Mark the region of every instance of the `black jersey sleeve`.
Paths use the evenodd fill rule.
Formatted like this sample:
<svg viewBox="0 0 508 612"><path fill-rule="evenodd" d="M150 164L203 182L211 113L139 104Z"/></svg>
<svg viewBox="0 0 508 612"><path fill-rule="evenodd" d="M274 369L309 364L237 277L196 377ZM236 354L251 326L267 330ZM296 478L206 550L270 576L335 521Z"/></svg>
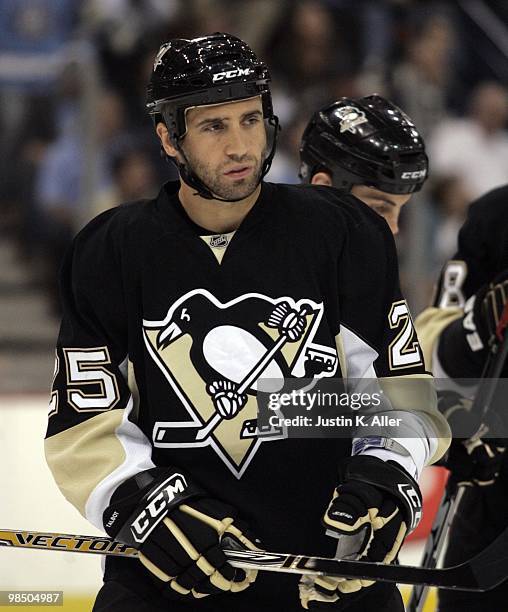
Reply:
<svg viewBox="0 0 508 612"><path fill-rule="evenodd" d="M64 261L61 273L61 291L63 317L57 343L54 380L52 389L45 445L46 459L58 486L66 498L95 526L102 530L102 515L114 490L125 480L136 473L153 467L150 442L136 424L136 397L134 374L129 360L127 320L121 270L121 243L118 233L114 228L117 211L113 210L102 214L88 225L76 238Z"/></svg>
<svg viewBox="0 0 508 612"><path fill-rule="evenodd" d="M419 471L426 464L438 459L446 450L449 439L449 427L436 409L436 398L431 375L425 370L422 353L408 306L400 291L396 250L393 238L384 220L366 214L366 218L348 224L348 230L339 266L341 295L341 325L338 346L343 355L344 367L348 380L358 381L371 378L378 381L390 404L390 416L401 415L404 426L400 429L401 437L398 441L411 455ZM365 448L365 442L359 442L358 449Z"/></svg>

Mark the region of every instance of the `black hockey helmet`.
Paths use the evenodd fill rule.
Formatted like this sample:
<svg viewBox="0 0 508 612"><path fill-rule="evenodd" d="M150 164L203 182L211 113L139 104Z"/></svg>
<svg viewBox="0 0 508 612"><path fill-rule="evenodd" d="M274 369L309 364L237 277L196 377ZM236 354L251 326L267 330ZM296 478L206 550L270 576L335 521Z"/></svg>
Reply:
<svg viewBox="0 0 508 612"><path fill-rule="evenodd" d="M354 184L369 185L387 193L406 194L420 190L427 177L428 163L424 141L407 115L393 103L377 94L355 99L343 98L316 112L312 117L303 134L300 149L300 178L308 184L316 172L323 171L330 173L335 187L349 191Z"/></svg>
<svg viewBox="0 0 508 612"><path fill-rule="evenodd" d="M162 45L157 53L147 91L147 108L155 123L163 120L167 127L173 145L184 155L180 145L186 133L186 110L190 107L231 102L261 95L264 119L267 125L268 153L264 161L261 179L268 172L275 152L278 119L274 114L269 86L270 76L266 65L260 61L248 45L236 37L225 33L216 33L211 35L192 39L174 39ZM183 180L196 189L200 196L210 199L214 198L210 190L192 170L187 162L183 165L173 159L178 166Z"/></svg>

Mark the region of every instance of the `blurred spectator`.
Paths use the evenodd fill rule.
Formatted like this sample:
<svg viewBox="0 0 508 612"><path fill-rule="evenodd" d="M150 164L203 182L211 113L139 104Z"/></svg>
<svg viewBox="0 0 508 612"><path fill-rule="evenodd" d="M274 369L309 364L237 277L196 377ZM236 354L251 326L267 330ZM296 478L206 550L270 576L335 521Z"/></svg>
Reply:
<svg viewBox="0 0 508 612"><path fill-rule="evenodd" d="M288 5L289 10L281 19L275 30L267 51L267 60L271 70L274 74L274 82L279 88L284 87L288 96L295 96L299 103L312 108L320 106L336 96L338 91L347 91L347 85L342 86L342 82L349 84L358 62L358 40L351 36L351 27L355 22L352 11L335 12L330 6L317 0L301 0Z"/></svg>
<svg viewBox="0 0 508 612"><path fill-rule="evenodd" d="M139 46L141 40L148 34L159 29L161 25L168 22L176 15L180 4L179 0L145 0L141 2L134 0L88 0L85 5L84 16L86 23L101 36L107 38L109 48L118 55L128 55Z"/></svg>
<svg viewBox="0 0 508 612"><path fill-rule="evenodd" d="M197 30L195 35L198 36L215 32L234 32L238 37L237 22L238 12L240 8L237 4L241 4L241 0L238 2L232 3L225 0L191 0L190 6L193 7L195 23Z"/></svg>
<svg viewBox="0 0 508 612"><path fill-rule="evenodd" d="M54 311L58 312L58 298L57 277L62 258L80 222L90 215L91 204L82 201L85 160L86 153L83 148L82 123L78 121L72 122L65 121L60 124L60 132L57 138L48 148L38 170L35 189L35 198L44 227L42 242L42 256L45 263L45 283ZM111 186L112 180L108 156L115 141L122 133L124 126L124 112L121 98L113 91L104 91L101 95L96 109L97 125L97 140L95 144L94 162L98 189L105 190Z"/></svg>
<svg viewBox="0 0 508 612"><path fill-rule="evenodd" d="M299 182L297 174L299 138L308 118L315 109L342 96L356 94L355 81L355 71L359 64L359 41L352 33L359 21L358 13L352 10L349 2L325 2L318 0L300 0L283 3L285 10L281 10L272 28L272 34L267 40L267 46L264 54L272 74L274 109L280 120L282 129L276 154L268 180L294 183Z"/></svg>
<svg viewBox="0 0 508 612"><path fill-rule="evenodd" d="M185 37L187 33L183 22L177 22L182 26L173 32L170 28L173 20L177 18L181 0L146 0L142 2L138 0L86 0L83 11L84 29L93 41L100 58L103 81L121 94L132 124L139 125L146 116L141 107L144 103L146 81L145 64L146 52L150 52L152 60L160 44L168 35Z"/></svg>
<svg viewBox="0 0 508 612"><path fill-rule="evenodd" d="M79 120L71 122L63 122L60 126L59 136L50 146L40 168L37 183L37 200L42 210L52 219L56 219L68 225L70 231L75 230L74 221L87 213L79 208L89 204L81 202L81 194L85 152L82 147L83 137ZM124 125L124 112L121 98L114 92L108 91L101 94L96 112L97 122L97 148L95 156L99 189L104 189L111 185L111 177L107 157L109 148L117 137L121 135Z"/></svg>
<svg viewBox="0 0 508 612"><path fill-rule="evenodd" d="M358 96L368 95L375 92L385 96L389 95L387 82L389 61L393 48L393 43L395 32L395 27L397 22L394 18L393 2L381 3L374 0L364 0L362 4L362 10L360 14L361 32L361 50L362 58L361 69L356 79Z"/></svg>
<svg viewBox="0 0 508 612"><path fill-rule="evenodd" d="M460 180L470 202L486 192L505 183L508 176L508 134L505 128L508 118L508 90L496 82L481 83L472 93L468 116L461 119L449 119L436 126L429 144L429 155L432 165L432 173L435 178L445 178L454 177Z"/></svg>
<svg viewBox="0 0 508 612"><path fill-rule="evenodd" d="M431 196L437 210L437 214L434 224L434 230L432 238L432 254L429 254L429 263L433 268L433 276L437 277L444 263L451 258L456 250L457 234L465 219L470 200L461 180L454 177L450 177L434 181Z"/></svg>
<svg viewBox="0 0 508 612"><path fill-rule="evenodd" d="M196 19L208 28L207 32L220 31L230 31L249 44L253 49L257 49L261 55L271 31L273 24L278 22L282 15L286 14L288 4L293 0L279 0L275 2L271 0L236 0L232 2L228 0L197 0L196 5L201 8L196 14Z"/></svg>
<svg viewBox="0 0 508 612"><path fill-rule="evenodd" d="M12 151L19 131L22 127L32 97L49 92L54 82L62 57L62 50L71 37L76 23L78 0L68 0L0 0L0 130L1 134L0 151L2 157Z"/></svg>
<svg viewBox="0 0 508 612"><path fill-rule="evenodd" d="M1 157L6 161L0 168L0 232L11 236L15 241L18 256L27 261L31 261L40 236L40 225L36 215L34 196L34 182L37 170L45 155L50 142L55 138L52 103L48 98L36 96L26 101L23 124L19 127L16 140L8 148L8 152Z"/></svg>
<svg viewBox="0 0 508 612"><path fill-rule="evenodd" d="M92 212L94 216L110 208L126 203L146 198L155 197L157 188L157 181L151 159L147 152L135 142L127 143L119 141L117 152L112 154L111 161L111 168L113 183L110 187L99 194L95 202L94 210Z"/></svg>
<svg viewBox="0 0 508 612"><path fill-rule="evenodd" d="M266 180L273 182L296 184L301 183L298 175L300 165L299 148L303 132L311 116L315 109L308 111L302 111L295 118L279 135L276 154Z"/></svg>
<svg viewBox="0 0 508 612"><path fill-rule="evenodd" d="M419 23L409 30L405 58L394 70L392 81L395 100L412 118L421 133L427 138L433 128L446 114L446 105L447 89L450 83L450 58L454 45L454 34L453 27L449 19L443 14L422 14Z"/></svg>
<svg viewBox="0 0 508 612"><path fill-rule="evenodd" d="M77 21L78 0L0 0L0 158L4 161L0 167L0 228L15 238L19 247L18 254L25 259L32 255L36 224L33 217L33 179L38 163L43 157L45 148L54 135L51 93L68 42L72 39Z"/></svg>

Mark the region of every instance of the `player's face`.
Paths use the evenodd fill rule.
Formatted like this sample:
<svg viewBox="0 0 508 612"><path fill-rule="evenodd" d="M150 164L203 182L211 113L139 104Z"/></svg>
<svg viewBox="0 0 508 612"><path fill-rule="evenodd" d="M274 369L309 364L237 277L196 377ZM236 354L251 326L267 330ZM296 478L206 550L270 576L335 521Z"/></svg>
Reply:
<svg viewBox="0 0 508 612"><path fill-rule="evenodd" d="M239 199L248 197L256 188L260 180L263 162L266 154L267 141L262 109L261 98L258 96L250 99L224 104L196 107L188 109L186 115L187 131L182 143L182 149L192 169L214 194L224 199Z"/></svg>
<svg viewBox="0 0 508 612"><path fill-rule="evenodd" d="M381 191L375 188L363 185L354 185L351 190L351 193L366 204L385 219L394 235L398 233L399 229L398 225L399 217L402 208L409 200L412 194L394 194Z"/></svg>

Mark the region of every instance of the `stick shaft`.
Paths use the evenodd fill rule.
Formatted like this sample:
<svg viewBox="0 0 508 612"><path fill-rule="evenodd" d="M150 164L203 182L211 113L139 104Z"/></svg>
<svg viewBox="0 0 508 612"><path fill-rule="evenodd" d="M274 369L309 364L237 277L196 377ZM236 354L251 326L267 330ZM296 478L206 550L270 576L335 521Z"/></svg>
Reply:
<svg viewBox="0 0 508 612"><path fill-rule="evenodd" d="M10 547L70 552L119 556L130 557L137 557L139 553L136 549L120 543L106 537L77 535L73 534L65 534L46 532L6 530L0 530L0 545Z"/></svg>
<svg viewBox="0 0 508 612"><path fill-rule="evenodd" d="M379 563L368 562L259 551L223 549L228 561L233 567L319 576L325 575L349 578L360 578L407 584L422 584L442 588L472 591L486 591L496 586L508 578L508 528L490 545L473 559L457 566L441 569L435 569L407 566L387 565ZM139 553L134 549L108 538L28 531L0 530L0 544L8 548L25 548L136 557Z"/></svg>
<svg viewBox="0 0 508 612"><path fill-rule="evenodd" d="M455 514L460 500L462 496L463 487L458 488L457 484L449 480L446 488L445 493L432 527L431 532L428 536L421 563L422 567L431 568L435 568L442 554L448 530ZM422 612L428 595L429 587L425 585L415 585L412 590L411 597L408 606L408 612Z"/></svg>

